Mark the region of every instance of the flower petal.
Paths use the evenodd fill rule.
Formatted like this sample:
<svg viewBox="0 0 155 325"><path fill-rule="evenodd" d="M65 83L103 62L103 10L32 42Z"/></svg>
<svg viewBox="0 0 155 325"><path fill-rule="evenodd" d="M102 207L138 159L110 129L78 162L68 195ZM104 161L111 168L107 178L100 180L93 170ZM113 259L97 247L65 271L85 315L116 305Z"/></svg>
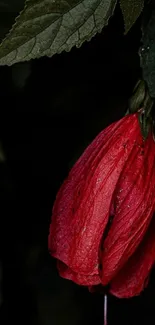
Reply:
<svg viewBox="0 0 155 325"><path fill-rule="evenodd" d="M88 286L94 286L100 284L101 282L99 275L99 274L90 275L86 275L75 272L65 264L62 262L58 260L57 263L57 265L60 276L69 280L71 280L77 284L79 285Z"/></svg>
<svg viewBox="0 0 155 325"><path fill-rule="evenodd" d="M155 215L152 221L146 234L142 242L134 254L129 260L124 267L116 276L112 281L110 287L110 292L114 295L120 298L128 298L140 294L147 284L150 271L152 267L155 262Z"/></svg>
<svg viewBox="0 0 155 325"><path fill-rule="evenodd" d="M99 134L93 142L89 146L71 170L67 179L59 190L53 210L52 222L50 227L49 242L49 249L52 255L67 265L73 272L89 276L98 275L98 269L99 257L98 255L100 243L102 236L108 221L111 204L115 188L123 168L133 148L133 142L128 140L139 132L138 125L137 114L125 116L119 121L111 125ZM129 142L127 149L124 145Z"/></svg>
<svg viewBox="0 0 155 325"><path fill-rule="evenodd" d="M155 144L151 134L145 143L144 148L141 148L140 139L140 134L138 141L135 145L135 147L122 173L116 189L116 194L114 202L115 206L115 214L112 225L104 242L103 247L102 257L101 257L103 268L101 276L102 282L105 285L109 283L120 269L122 268L129 258L134 252L142 240L151 221L154 210L155 198L155 171L154 167L155 163Z"/></svg>

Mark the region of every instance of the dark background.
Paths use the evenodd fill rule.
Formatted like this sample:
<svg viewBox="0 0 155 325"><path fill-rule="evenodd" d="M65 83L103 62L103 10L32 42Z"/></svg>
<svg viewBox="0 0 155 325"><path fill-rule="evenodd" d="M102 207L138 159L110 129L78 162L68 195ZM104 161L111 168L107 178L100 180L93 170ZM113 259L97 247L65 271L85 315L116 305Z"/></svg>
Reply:
<svg viewBox="0 0 155 325"><path fill-rule="evenodd" d="M11 67L0 67L0 141L3 148L4 159L0 164L0 242L1 258L3 269L3 301L0 312L0 324L6 324L13 323L25 325L57 325L61 324L72 325L86 324L103 325L103 296L99 294L90 294L86 288L80 287L66 280L59 278L54 260L48 255L47 240L52 206L58 189L73 163L92 139L106 126L113 121L123 116L126 112L128 99L137 80L141 75L138 53L141 38L140 21L139 19L127 36L123 36L123 21L118 5L115 14L107 28L79 49L74 48L70 53L63 53L52 58L43 58ZM118 323L123 325L146 324L155 323L154 307L155 285L155 278L153 271L148 287L141 296L127 300L121 300L109 296L108 323L113 325ZM0 37L9 29L9 25L15 15L14 11L3 9L0 13L1 22ZM19 2L15 12L22 7Z"/></svg>

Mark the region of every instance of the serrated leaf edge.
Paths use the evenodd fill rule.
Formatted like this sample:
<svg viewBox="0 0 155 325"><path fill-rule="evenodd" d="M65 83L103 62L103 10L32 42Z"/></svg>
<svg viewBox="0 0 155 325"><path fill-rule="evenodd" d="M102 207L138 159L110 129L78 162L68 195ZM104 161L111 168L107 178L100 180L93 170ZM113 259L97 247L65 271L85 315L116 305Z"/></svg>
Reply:
<svg viewBox="0 0 155 325"><path fill-rule="evenodd" d="M26 62L31 60L38 59L45 56L50 58L51 57L56 54L59 54L63 52L70 52L72 48L80 48L85 42L89 42L94 36L101 33L104 28L108 25L110 19L113 15L116 7L117 1L118 0L113 0L114 2L110 7L108 13L110 10L111 14L110 17L107 12L107 19L103 18L106 20L104 26L90 35L90 36L88 35L85 40L81 41L81 43L73 46L70 46L67 50L63 50L63 48L60 52L50 55L52 56L43 53L45 52L40 53L37 55L31 56L33 57L31 59L27 58L18 62ZM24 9L20 11L18 16L15 18L15 22L12 26L8 33L7 33L5 37L0 44L0 48L1 46L6 39L7 41L8 36L10 36L11 32L15 29L19 21L21 16L25 11L28 8L30 8L27 3L27 0L25 3ZM4 65L11 66L15 63L10 62L10 64L0 64L0 66L6 66ZM3 59L3 57L0 59L0 60ZM25 43L21 44L22 45ZM15 51L14 49L13 51ZM82 0L81 1L82 3ZM63 14L62 15L63 17Z"/></svg>

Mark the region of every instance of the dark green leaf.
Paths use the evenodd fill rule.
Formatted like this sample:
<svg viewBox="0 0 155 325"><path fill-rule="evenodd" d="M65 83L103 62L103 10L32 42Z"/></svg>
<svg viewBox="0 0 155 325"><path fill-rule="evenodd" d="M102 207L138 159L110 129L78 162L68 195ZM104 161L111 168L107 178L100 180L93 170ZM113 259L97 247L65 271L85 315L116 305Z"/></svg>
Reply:
<svg viewBox="0 0 155 325"><path fill-rule="evenodd" d="M150 96L155 99L155 10L152 10L150 18L148 21L148 23L144 25L143 29L142 42L143 44L139 52L140 53L141 65L143 73L143 77L144 79L147 83L149 90Z"/></svg>
<svg viewBox="0 0 155 325"><path fill-rule="evenodd" d="M139 117L139 121L142 134L143 138L145 139L147 138L151 128L152 123L151 118L146 116L144 111L144 114L140 114Z"/></svg>
<svg viewBox="0 0 155 325"><path fill-rule="evenodd" d="M143 9L144 5L144 0L118 0L120 1L120 5L122 12L124 20L125 28L125 33L127 33L131 28L136 21L140 15Z"/></svg>
<svg viewBox="0 0 155 325"><path fill-rule="evenodd" d="M24 8L24 0L4 0L2 1L0 0L0 42L2 42L2 41L6 35L7 34L9 33L11 27L14 22L16 17L18 16L20 11Z"/></svg>
<svg viewBox="0 0 155 325"><path fill-rule="evenodd" d="M11 65L18 62L29 60L33 58L38 58L45 55L50 57L56 53L62 52L63 50L68 51L75 45L79 48L84 41L89 40L107 24L109 19L113 13L116 4L116 0L27 0L25 8L18 18L15 24L9 34L0 46L0 65Z"/></svg>

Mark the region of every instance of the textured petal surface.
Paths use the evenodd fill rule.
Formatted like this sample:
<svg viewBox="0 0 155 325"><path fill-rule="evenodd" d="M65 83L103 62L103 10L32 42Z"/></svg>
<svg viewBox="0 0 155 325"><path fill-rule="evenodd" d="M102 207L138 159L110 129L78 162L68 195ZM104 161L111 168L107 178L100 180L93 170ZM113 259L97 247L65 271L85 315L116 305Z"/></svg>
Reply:
<svg viewBox="0 0 155 325"><path fill-rule="evenodd" d="M89 275L81 274L77 272L75 272L69 267L65 264L59 260L57 261L57 265L59 272L59 273L61 276L62 277L72 281L80 285L88 286L88 283L91 286L97 285L101 283L100 277L99 274Z"/></svg>
<svg viewBox="0 0 155 325"><path fill-rule="evenodd" d="M130 134L130 141L133 141L133 151L129 157L116 188L114 203L114 218L107 236L103 244L103 248L101 260L103 267L101 277L102 275L102 283L105 285L110 282L117 273L125 264L141 242L146 232L151 221L154 210L155 202L155 145L151 133L144 144L141 138L140 129L136 139L136 142ZM128 148L128 142L126 146Z"/></svg>
<svg viewBox="0 0 155 325"><path fill-rule="evenodd" d="M146 234L142 242L136 251L126 264L124 268L119 272L111 283L110 292L114 295L120 298L128 298L140 294L147 284L150 271L152 267L155 262L155 215L152 221Z"/></svg>
<svg viewBox="0 0 155 325"><path fill-rule="evenodd" d="M99 134L93 142L89 146L71 170L67 179L63 184L59 191L54 205L49 237L49 249L52 255L65 264L68 268L64 271L64 265L61 263L63 276L69 277L78 283L89 285L93 284L92 278L96 285L96 280L95 276L98 276L99 270L99 250L101 239L108 221L110 210L115 188L121 173L129 157L136 154L133 150L133 139L139 135L139 128L137 115L128 115L119 121L111 125ZM87 281L79 280L81 276L87 276ZM70 267L72 276L66 274L69 270ZM59 263L59 270L61 274L61 268Z"/></svg>

